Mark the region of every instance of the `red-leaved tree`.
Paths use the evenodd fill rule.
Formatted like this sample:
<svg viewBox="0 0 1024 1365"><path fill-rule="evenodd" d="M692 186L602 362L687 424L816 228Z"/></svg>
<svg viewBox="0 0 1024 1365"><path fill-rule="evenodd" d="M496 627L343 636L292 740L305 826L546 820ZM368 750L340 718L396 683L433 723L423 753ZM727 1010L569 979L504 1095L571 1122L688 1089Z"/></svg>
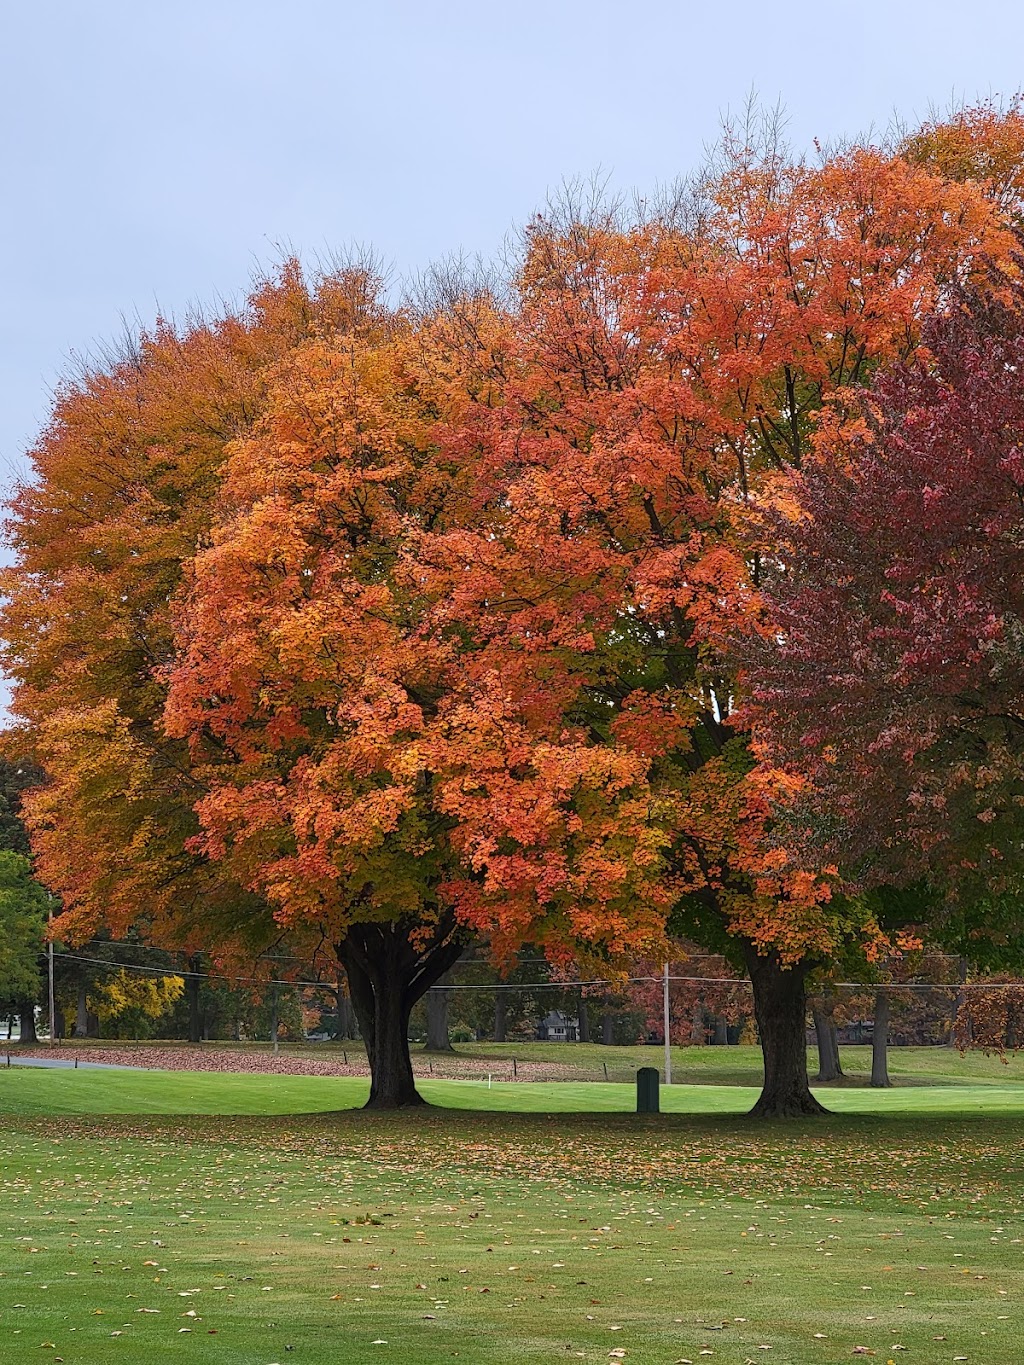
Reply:
<svg viewBox="0 0 1024 1365"><path fill-rule="evenodd" d="M921 348L909 362L879 375L842 428L791 481L792 502L773 516L778 549L763 591L772 628L752 660L749 679L756 700L758 735L773 756L808 777L814 788L816 839L826 838L845 864L880 882L923 879L957 894L948 914L954 926L975 902L980 908L973 934L1020 947L1014 907L1024 869L1024 574L1024 292L1017 273L994 271L985 288L962 288L924 328Z"/></svg>

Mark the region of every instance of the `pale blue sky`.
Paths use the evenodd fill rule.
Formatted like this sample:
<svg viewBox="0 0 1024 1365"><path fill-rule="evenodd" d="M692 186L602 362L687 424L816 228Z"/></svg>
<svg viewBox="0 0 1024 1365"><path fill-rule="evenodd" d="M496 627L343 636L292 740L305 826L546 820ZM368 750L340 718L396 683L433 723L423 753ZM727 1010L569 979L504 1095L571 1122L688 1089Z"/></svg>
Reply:
<svg viewBox="0 0 1024 1365"><path fill-rule="evenodd" d="M280 243L311 255L355 242L373 244L402 274L452 250L490 254L561 179L604 169L618 186L647 189L695 166L726 111L741 108L750 89L787 107L791 140L800 145L887 124L894 111L911 120L955 96L1010 95L1024 83L1024 8L1015 0L859 0L855 5L722 3L532 0L512 5L394 0L359 5L345 0L210 0L11 2L0 21L3 316L0 338L0 477L7 483L25 445L46 414L48 391L68 355L119 333L123 315L144 320L243 289L255 263L275 261Z"/></svg>

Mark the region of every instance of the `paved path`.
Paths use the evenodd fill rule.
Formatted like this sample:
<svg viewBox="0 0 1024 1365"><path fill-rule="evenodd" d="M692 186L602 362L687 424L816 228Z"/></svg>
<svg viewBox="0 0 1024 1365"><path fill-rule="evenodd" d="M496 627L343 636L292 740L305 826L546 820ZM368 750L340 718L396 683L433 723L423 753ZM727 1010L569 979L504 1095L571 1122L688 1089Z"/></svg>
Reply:
<svg viewBox="0 0 1024 1365"><path fill-rule="evenodd" d="M62 1069L98 1069L149 1070L150 1068L128 1066L123 1064L86 1062L66 1057L29 1057L7 1056L0 1050L0 1069L4 1068L8 1063L13 1066L23 1066Z"/></svg>

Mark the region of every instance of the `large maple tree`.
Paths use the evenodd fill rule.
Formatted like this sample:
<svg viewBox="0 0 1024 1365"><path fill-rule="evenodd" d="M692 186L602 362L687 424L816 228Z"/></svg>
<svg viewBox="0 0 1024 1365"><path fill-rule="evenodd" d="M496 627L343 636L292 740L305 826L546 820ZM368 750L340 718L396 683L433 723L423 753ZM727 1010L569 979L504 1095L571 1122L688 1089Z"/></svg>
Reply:
<svg viewBox="0 0 1024 1365"><path fill-rule="evenodd" d="M179 654L172 671L165 721L170 734L190 739L192 761L207 791L196 807L203 832L192 844L273 905L278 923L315 932L343 962L371 1064L370 1107L418 1103L407 1040L410 1010L463 952L470 919L451 887L465 883L536 901L535 868L552 873L533 845L555 846L554 832L576 827L586 860L548 899L539 939L567 954L584 941L624 949L646 925L649 941L661 931L650 915L630 910L604 843L617 836L640 765L617 758L567 762L556 745L528 755L540 768L527 801L512 783L497 794L509 836L502 849L471 847L461 832L475 799L464 773L504 778L520 741L514 716L465 707L463 679L471 643L433 620L439 580L420 559L423 541L481 521L483 486L459 442L439 439L457 428L460 387L437 338L444 321L382 316L369 325L299 346L274 372L266 412L253 432L230 447L211 545L196 556L179 613ZM519 933L498 950L520 946Z"/></svg>
<svg viewBox="0 0 1024 1365"><path fill-rule="evenodd" d="M1010 242L996 207L979 185L954 183L891 154L860 147L810 166L734 141L698 197L670 214L632 225L574 207L531 224L520 279L515 347L499 377L502 401L472 415L483 466L508 489L496 520L437 539L427 554L451 583L445 609L475 643L465 680L482 714L514 717L537 752L555 745L578 762L642 760L650 830L640 861L649 889L677 932L740 957L751 976L766 1072L761 1114L809 1113L820 1108L808 1089L804 1042L806 974L850 936L869 937L877 930L865 903L833 895L831 869L788 851L774 834L773 802L783 775L755 762L737 706L736 671L728 640L754 620L762 558L747 529L747 508L767 483L807 458L818 413L831 397L916 348L921 320L973 267L981 252L1005 253ZM530 802L540 769L521 746L495 777L466 768L473 807L463 807L459 837L485 866L500 860L518 787ZM463 915L493 933L515 915L545 918L548 885L565 885L563 850L534 847L550 876L530 903L475 880L455 888Z"/></svg>

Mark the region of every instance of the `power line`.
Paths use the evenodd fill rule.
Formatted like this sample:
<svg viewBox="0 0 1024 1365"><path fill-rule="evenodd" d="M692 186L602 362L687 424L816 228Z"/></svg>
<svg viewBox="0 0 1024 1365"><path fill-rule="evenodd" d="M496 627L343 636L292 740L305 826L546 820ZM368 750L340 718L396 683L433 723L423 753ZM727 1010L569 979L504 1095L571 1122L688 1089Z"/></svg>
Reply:
<svg viewBox="0 0 1024 1365"><path fill-rule="evenodd" d="M120 970L160 976L173 976L190 980L201 979L253 983L261 985L322 989L333 993L335 988L322 980L292 980L196 971L184 971L82 956L76 953L55 952L54 957ZM446 983L439 988L448 991L518 991L548 989L565 991L603 987L613 989L624 985L662 983L664 978L660 975L611 979L599 978L575 981L543 981L520 983ZM849 989L857 991L882 990L929 990L1016 989L1024 988L1024 982L977 982L923 982L844 982L830 983L831 989ZM753 985L748 978L669 975L669 982L700 985L741 986L749 988Z"/></svg>

